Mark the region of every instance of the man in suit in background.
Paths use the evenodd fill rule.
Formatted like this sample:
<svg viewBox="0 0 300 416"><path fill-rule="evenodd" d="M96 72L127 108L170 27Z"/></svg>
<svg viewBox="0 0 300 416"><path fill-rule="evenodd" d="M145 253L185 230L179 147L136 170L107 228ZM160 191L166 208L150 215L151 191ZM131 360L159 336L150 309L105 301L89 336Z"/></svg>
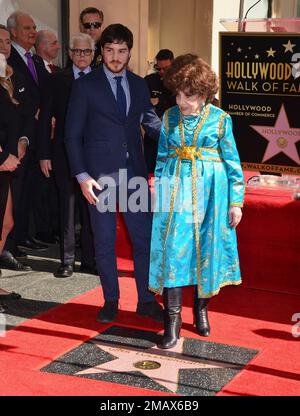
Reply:
<svg viewBox="0 0 300 416"><path fill-rule="evenodd" d="M40 200L43 202L37 205L35 212L35 217L36 229L35 238L42 243L51 244L55 244L59 234L59 224L58 201L57 189L53 177L46 178L40 171L39 173ZM35 47L36 53L33 57L35 64L43 68L46 80L51 74L60 71L60 68L53 63L57 60L59 52L61 48L57 36L53 31L47 30L42 30L37 33ZM38 134L37 139L38 147L41 140L40 134ZM43 208L39 212L38 208ZM45 80L43 84L47 81Z"/></svg>
<svg viewBox="0 0 300 416"><path fill-rule="evenodd" d="M60 70L60 68L54 64L58 56L58 54L61 48L57 36L53 31L47 30L42 30L37 33L35 47L36 51L36 55L42 59L42 63L49 74L54 73Z"/></svg>
<svg viewBox="0 0 300 416"><path fill-rule="evenodd" d="M165 72L171 65L174 59L174 55L172 51L168 49L161 49L155 57L156 62L154 66L156 72L145 77L149 90L152 104L154 105L157 116L162 118L165 111L171 107L176 105L176 97L164 85L164 76ZM144 152L149 175L150 174L154 173L156 163L158 147L158 143L153 141L146 133L144 139Z"/></svg>
<svg viewBox="0 0 300 416"><path fill-rule="evenodd" d="M94 7L88 7L83 10L80 14L80 31L87 34L91 36L95 43L95 53L93 61L91 66L94 68L100 64L102 59L101 56L100 38L101 38L104 15L102 11Z"/></svg>
<svg viewBox="0 0 300 416"><path fill-rule="evenodd" d="M27 92L30 96L28 103L28 111L31 115L34 131L30 145L23 165L24 171L23 185L21 190L22 194L20 199L19 210L15 218L15 234L16 242L21 248L25 248L31 250L44 250L48 246L35 242L29 235L29 222L31 210L38 218L38 213L43 211L46 207L41 206L40 189L38 185L40 174L38 163L36 157L36 134L37 122L40 104L40 93L43 83L47 76L43 67L35 62L31 50L35 45L37 33L35 23L31 16L25 13L19 11L14 13L7 19L7 26L10 32L12 40L12 48L10 57L7 62L15 71L23 75Z"/></svg>
<svg viewBox="0 0 300 416"><path fill-rule="evenodd" d="M147 171L142 148L141 125L149 135L158 139L161 123L152 106L146 82L138 76L127 70L133 44L133 36L130 30L121 24L116 24L106 27L100 41L103 60L103 65L96 70L74 83L70 99L66 123L66 145L72 173L79 181L83 194L88 201L94 238L96 262L104 294L105 303L97 318L102 323L114 322L118 311L119 289L115 247L116 237L116 213L114 209L101 212L97 203L101 188L97 181L102 177L119 178L115 190L120 191L122 183L118 175L121 169L126 169L128 180L134 177L143 177L147 189ZM135 274L138 296L137 314L162 321L162 309L148 289L150 243L152 220L151 210L144 212L125 209L123 213L133 245ZM128 188L126 206L133 192Z"/></svg>
<svg viewBox="0 0 300 416"><path fill-rule="evenodd" d="M72 84L77 79L91 72L91 63L94 57L94 42L90 36L82 33L72 37L70 41L69 54L72 65L63 71L53 74L47 81L43 91L39 121L39 139L38 154L41 169L46 178L50 178L53 171L59 193L60 231L60 252L61 264L55 274L56 278L66 278L72 276L74 270L75 256L75 212L76 200L78 200L82 220L81 243L81 262L80 271L86 273L95 273L93 240L87 204L86 200L82 195L77 181L71 176L64 143L64 132L65 118ZM54 137L51 141L52 118L55 118Z"/></svg>

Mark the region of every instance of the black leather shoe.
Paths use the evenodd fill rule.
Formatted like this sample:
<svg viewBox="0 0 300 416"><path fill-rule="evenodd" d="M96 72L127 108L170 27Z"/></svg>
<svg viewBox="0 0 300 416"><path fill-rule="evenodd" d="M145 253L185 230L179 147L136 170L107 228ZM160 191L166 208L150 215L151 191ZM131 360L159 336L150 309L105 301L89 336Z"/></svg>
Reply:
<svg viewBox="0 0 300 416"><path fill-rule="evenodd" d="M2 304L0 304L0 313L5 313L7 310L7 306Z"/></svg>
<svg viewBox="0 0 300 416"><path fill-rule="evenodd" d="M28 265L19 262L10 252L9 255L5 257L1 257L0 260L0 267L3 267L1 268L6 269L21 272L21 271L26 272L32 271L32 268Z"/></svg>
<svg viewBox="0 0 300 416"><path fill-rule="evenodd" d="M138 303L136 313L141 316L145 316L153 319L159 322L163 322L164 320L163 309L160 304L159 305L155 299L154 301L148 302L143 303L141 302Z"/></svg>
<svg viewBox="0 0 300 416"><path fill-rule="evenodd" d="M116 301L106 301L104 305L97 315L97 321L103 323L110 323L114 321L115 321L118 311L118 300Z"/></svg>
<svg viewBox="0 0 300 416"><path fill-rule="evenodd" d="M58 269L54 275L57 278L67 278L72 276L74 271L74 266L72 265L61 265Z"/></svg>
<svg viewBox="0 0 300 416"><path fill-rule="evenodd" d="M28 254L23 251L17 248L16 248L13 253L14 257L19 258L25 258L29 257L26 255Z"/></svg>
<svg viewBox="0 0 300 416"><path fill-rule="evenodd" d="M79 272L81 273L94 275L98 276L99 274L95 266L91 266L83 263L80 265Z"/></svg>
<svg viewBox="0 0 300 416"><path fill-rule="evenodd" d="M5 300L3 301L13 300L17 300L21 298L21 295L17 293L13 292L6 294L0 294L0 301Z"/></svg>
<svg viewBox="0 0 300 416"><path fill-rule="evenodd" d="M18 248L19 247L31 250L40 251L44 251L48 249L48 246L44 244L38 243L32 240L32 239L28 239L18 244Z"/></svg>

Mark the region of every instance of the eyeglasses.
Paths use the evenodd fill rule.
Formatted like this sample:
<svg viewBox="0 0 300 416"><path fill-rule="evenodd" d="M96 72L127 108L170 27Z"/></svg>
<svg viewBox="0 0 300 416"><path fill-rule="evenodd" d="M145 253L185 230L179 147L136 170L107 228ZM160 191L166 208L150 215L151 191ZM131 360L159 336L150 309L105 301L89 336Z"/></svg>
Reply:
<svg viewBox="0 0 300 416"><path fill-rule="evenodd" d="M91 49L71 49L71 52L76 56L82 56L82 55L86 56L90 56L92 54L93 50Z"/></svg>
<svg viewBox="0 0 300 416"><path fill-rule="evenodd" d="M86 29L97 29L101 28L102 24L102 22L90 22L86 23L83 23L83 27Z"/></svg>

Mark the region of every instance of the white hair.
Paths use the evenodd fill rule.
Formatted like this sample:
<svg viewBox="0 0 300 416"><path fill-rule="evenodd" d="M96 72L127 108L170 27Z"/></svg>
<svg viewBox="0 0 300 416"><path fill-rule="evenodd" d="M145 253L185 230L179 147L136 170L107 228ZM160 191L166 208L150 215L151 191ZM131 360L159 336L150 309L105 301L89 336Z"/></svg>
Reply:
<svg viewBox="0 0 300 416"><path fill-rule="evenodd" d="M89 42L92 50L95 50L95 42L91 36L87 34L83 33L79 33L74 35L70 38L69 44L69 48L72 49L74 48L74 43L75 45L76 41L80 41L80 40Z"/></svg>
<svg viewBox="0 0 300 416"><path fill-rule="evenodd" d="M55 35L57 37L56 33L54 31L48 30L40 30L37 34L35 47L38 48L39 48L40 44L44 42L47 42L48 44L48 35Z"/></svg>
<svg viewBox="0 0 300 416"><path fill-rule="evenodd" d="M17 27L18 23L17 21L19 17L25 16L29 16L32 17L30 15L21 11L15 11L8 17L7 22L7 27L10 33L11 33L11 29L12 29Z"/></svg>

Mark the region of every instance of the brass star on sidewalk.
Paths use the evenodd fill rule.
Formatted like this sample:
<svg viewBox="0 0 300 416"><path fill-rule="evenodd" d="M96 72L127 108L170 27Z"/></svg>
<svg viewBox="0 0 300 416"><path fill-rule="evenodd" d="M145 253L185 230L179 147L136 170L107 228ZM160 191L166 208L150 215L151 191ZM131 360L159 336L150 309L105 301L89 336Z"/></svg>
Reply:
<svg viewBox="0 0 300 416"><path fill-rule="evenodd" d="M76 375L119 373L128 373L138 371L174 393L177 391L179 383L179 371L182 369L188 369L223 368L241 369L238 365L222 363L183 355L183 348L184 338L181 338L173 349L165 350L161 350L155 347L144 350L137 348L112 345L96 340L91 342L101 349L117 358L113 360L77 373Z"/></svg>

